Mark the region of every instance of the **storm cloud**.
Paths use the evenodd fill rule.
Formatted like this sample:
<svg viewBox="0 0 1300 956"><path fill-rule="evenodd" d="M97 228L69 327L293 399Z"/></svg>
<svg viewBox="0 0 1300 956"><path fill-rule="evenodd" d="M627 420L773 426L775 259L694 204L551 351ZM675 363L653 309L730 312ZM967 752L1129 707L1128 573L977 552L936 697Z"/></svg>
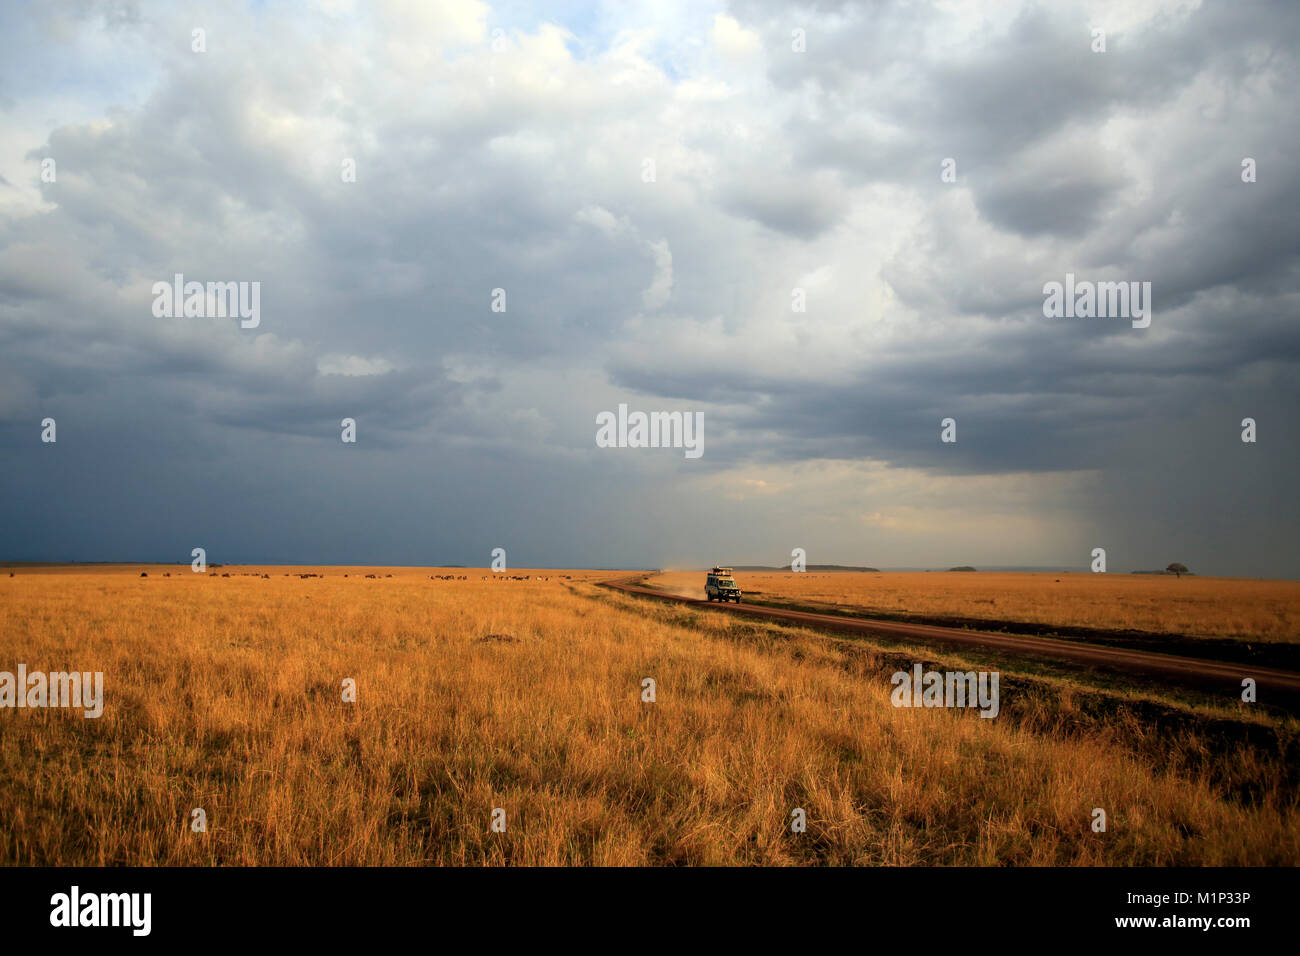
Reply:
<svg viewBox="0 0 1300 956"><path fill-rule="evenodd" d="M513 567L785 562L801 546L813 564L1086 566L1092 548L1106 547L1112 571L1163 566L1176 559L1203 573L1297 576L1300 319L1300 133L1295 104L1300 23L1290 2L811 3L536 5L341 1L287 6L68 2L3 8L0 22L0 558L186 561L198 545L216 562L486 563L503 546ZM597 448L596 415L618 407L704 413L705 454L689 461L670 449ZM1045 317L1043 286L1070 273L1089 280L1151 282L1153 322ZM198 282L260 282L261 322L154 314L152 286L179 273ZM340 441L341 419L357 421L357 443ZM41 442L43 419L57 420L57 443ZM1241 441L1242 419L1257 421L1258 441ZM956 443L939 440L944 418L956 420Z"/></svg>

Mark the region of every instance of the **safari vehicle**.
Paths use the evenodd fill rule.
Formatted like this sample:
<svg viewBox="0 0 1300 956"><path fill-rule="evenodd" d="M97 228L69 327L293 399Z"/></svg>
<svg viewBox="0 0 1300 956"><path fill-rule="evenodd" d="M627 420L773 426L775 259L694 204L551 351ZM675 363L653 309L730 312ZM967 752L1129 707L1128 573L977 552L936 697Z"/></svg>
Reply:
<svg viewBox="0 0 1300 956"><path fill-rule="evenodd" d="M740 604L742 591L735 584L732 568L715 567L707 574L705 590L708 601L733 601Z"/></svg>

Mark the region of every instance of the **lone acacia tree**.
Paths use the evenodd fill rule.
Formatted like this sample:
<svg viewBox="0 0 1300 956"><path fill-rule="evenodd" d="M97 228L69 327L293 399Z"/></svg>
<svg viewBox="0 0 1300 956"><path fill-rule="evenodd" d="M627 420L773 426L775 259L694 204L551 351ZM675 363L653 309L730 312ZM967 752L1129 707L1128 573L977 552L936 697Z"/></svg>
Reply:
<svg viewBox="0 0 1300 956"><path fill-rule="evenodd" d="M1188 573L1189 569L1182 563L1175 562L1168 565L1166 569L1167 572L1174 573L1180 578L1182 573Z"/></svg>

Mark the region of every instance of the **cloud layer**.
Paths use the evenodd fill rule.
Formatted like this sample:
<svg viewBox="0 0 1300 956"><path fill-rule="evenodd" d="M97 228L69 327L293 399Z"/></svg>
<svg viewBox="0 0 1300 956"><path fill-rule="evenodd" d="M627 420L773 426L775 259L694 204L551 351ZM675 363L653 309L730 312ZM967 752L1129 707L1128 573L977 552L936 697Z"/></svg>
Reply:
<svg viewBox="0 0 1300 956"><path fill-rule="evenodd" d="M1103 546L1115 571L1181 562L1207 573L1296 576L1297 468L1299 126L1294 108L1300 23L1289 3L759 3L532 7L449 1L261 8L72 2L0 13L0 429L0 555L11 558L184 560L199 545L216 561L485 563L502 546L514 565L612 566L785 560L799 546L813 563L1083 565ZM1065 277L1151 282L1155 317L1146 330L1122 320L1044 318L1042 285ZM618 406L705 413L705 454L595 447L595 415ZM261 323L153 316L151 286L178 273L191 280L260 282ZM39 441L44 417L58 421L58 443ZM357 420L357 444L340 442L342 418ZM940 442L940 420L957 420L957 442ZM1259 422L1256 444L1239 439L1245 417Z"/></svg>

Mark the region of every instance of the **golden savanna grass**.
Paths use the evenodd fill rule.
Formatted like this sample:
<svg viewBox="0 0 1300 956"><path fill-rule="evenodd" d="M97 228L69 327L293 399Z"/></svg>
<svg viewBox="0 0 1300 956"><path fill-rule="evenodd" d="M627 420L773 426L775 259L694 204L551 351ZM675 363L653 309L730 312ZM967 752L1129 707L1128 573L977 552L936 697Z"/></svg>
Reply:
<svg viewBox="0 0 1300 956"><path fill-rule="evenodd" d="M1300 581L1119 574L959 572L786 572L737 572L738 585L759 602L826 604L844 611L1037 623L1119 630L1125 629L1274 642L1300 642ZM705 571L675 571L649 576L650 584L702 599Z"/></svg>
<svg viewBox="0 0 1300 956"><path fill-rule="evenodd" d="M481 581L484 571L348 570L304 580L283 569L222 569L202 575L164 569L0 574L0 669L104 671L106 713L96 721L58 710L0 709L0 862L7 864L1205 864L1296 864L1300 859L1295 792L1278 766L1259 750L1205 759L1206 738L1180 737L1155 754L1118 721L1076 733L1047 705L1004 690L1004 718L980 719L973 712L897 709L889 701L888 666L869 645L616 595L591 583L609 574L546 572L551 581ZM208 833L192 833L188 825L194 807L207 811ZM808 832L790 833L791 809L807 810ZM507 833L489 832L495 807L507 811ZM1108 811L1107 833L1089 828L1094 807ZM342 703L341 682L356 679L358 702ZM657 681L657 702L640 700L645 677ZM465 573L468 581L430 581L429 573ZM1250 777L1249 796L1223 779ZM1179 755L1201 754L1196 770Z"/></svg>

